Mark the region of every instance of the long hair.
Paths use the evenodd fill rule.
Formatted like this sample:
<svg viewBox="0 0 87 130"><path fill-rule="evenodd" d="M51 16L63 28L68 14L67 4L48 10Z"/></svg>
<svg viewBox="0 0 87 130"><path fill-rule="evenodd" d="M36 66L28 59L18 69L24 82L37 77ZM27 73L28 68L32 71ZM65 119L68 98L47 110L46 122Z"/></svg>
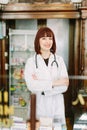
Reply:
<svg viewBox="0 0 87 130"><path fill-rule="evenodd" d="M41 54L40 50L40 46L39 39L42 37L52 37L53 39L53 44L50 50L53 54L56 52L56 46L55 37L53 32L50 28L46 27L43 27L39 29L36 35L34 43L35 52L38 54Z"/></svg>

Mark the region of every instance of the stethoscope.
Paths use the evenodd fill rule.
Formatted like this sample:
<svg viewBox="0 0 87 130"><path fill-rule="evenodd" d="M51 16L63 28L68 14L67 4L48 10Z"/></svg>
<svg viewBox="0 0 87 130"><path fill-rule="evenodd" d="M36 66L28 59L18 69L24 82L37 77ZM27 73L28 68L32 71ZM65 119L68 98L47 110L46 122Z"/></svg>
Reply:
<svg viewBox="0 0 87 130"><path fill-rule="evenodd" d="M51 64L52 67L55 62L56 65L58 69L58 62L57 62L55 54L54 55L54 59ZM37 57L37 53L35 56L35 60L36 68L38 68Z"/></svg>

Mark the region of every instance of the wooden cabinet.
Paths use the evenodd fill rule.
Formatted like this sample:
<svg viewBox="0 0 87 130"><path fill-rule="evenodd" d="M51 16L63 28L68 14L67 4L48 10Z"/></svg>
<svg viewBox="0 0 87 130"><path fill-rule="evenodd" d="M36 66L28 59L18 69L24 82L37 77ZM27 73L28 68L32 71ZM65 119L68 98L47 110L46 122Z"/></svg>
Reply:
<svg viewBox="0 0 87 130"><path fill-rule="evenodd" d="M68 69L69 75L82 75L86 67L86 60L84 51L85 37L84 32L85 34L85 20L87 17L87 8L76 8L73 4L69 3L63 4L55 3L43 4L45 3L39 4L40 3L34 4L22 3L18 3L10 4L10 3L4 7L0 13L0 19L6 21L7 25L7 36L8 34L9 27L14 28L15 24L13 24L15 20L28 19L36 19L40 21L43 21L49 18L50 19L56 19L54 18L61 19L69 19L69 67ZM68 117L72 115L71 108L72 110L72 100L74 100L77 96L78 91L83 84L80 84L83 82L78 80L73 79L75 80L70 79L70 86L67 92L67 93L64 94L65 98L66 116ZM5 72L2 73L0 69L0 73L5 74ZM4 51L4 49L2 46L2 50ZM3 58L5 59L5 57L3 54ZM0 67L3 69L3 66ZM3 63L4 64L5 64L4 60ZM1 63L0 63L1 65L3 64ZM9 42L9 39L8 40Z"/></svg>

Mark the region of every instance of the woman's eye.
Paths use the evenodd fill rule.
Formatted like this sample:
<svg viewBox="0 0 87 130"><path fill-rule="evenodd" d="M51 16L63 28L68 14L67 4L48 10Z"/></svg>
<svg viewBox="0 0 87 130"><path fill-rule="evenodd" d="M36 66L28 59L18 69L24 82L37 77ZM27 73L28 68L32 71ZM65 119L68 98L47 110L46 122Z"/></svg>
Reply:
<svg viewBox="0 0 87 130"><path fill-rule="evenodd" d="M43 36L42 40L46 40L45 36L44 38Z"/></svg>
<svg viewBox="0 0 87 130"><path fill-rule="evenodd" d="M53 38L51 37L42 37L42 40L48 40L46 39L53 40Z"/></svg>
<svg viewBox="0 0 87 130"><path fill-rule="evenodd" d="M51 37L49 37L49 40L53 40L53 38Z"/></svg>

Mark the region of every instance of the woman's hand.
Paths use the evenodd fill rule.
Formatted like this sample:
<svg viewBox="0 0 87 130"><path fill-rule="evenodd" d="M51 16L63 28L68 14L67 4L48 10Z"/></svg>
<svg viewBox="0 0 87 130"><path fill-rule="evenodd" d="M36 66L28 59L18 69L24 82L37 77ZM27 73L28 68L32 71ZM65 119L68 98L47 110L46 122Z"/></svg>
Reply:
<svg viewBox="0 0 87 130"><path fill-rule="evenodd" d="M61 78L57 80L54 80L52 84L54 87L59 86L63 86L61 85L68 86L69 86L69 79L67 78Z"/></svg>

